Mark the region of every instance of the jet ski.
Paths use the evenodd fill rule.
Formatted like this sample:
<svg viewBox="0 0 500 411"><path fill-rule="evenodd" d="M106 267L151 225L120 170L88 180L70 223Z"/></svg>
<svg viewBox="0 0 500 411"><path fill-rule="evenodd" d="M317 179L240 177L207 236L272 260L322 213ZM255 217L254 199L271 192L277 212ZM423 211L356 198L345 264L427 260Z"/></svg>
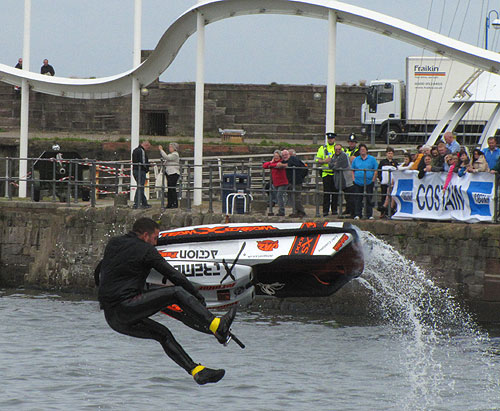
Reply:
<svg viewBox="0 0 500 411"><path fill-rule="evenodd" d="M346 222L327 222L323 223L306 222L302 223L241 223L204 225L179 228L160 232L157 249L164 258L198 287L210 309L222 309L236 304L243 306L251 304L257 295L266 295L278 298L293 297L318 297L331 295L351 280L361 275L364 267L364 261L358 228ZM153 270L147 280L149 288L173 285L163 281L163 276Z"/></svg>

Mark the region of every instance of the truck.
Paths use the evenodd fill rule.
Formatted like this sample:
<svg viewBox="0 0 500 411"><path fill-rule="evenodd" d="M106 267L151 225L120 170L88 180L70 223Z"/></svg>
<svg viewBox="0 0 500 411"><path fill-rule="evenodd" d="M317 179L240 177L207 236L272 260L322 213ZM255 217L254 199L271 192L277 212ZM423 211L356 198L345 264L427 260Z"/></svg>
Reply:
<svg viewBox="0 0 500 411"><path fill-rule="evenodd" d="M440 56L406 57L406 81L389 79L375 80L371 81L367 89L364 103L361 108L361 134L365 136L390 143L401 142L406 135L406 140L422 142L426 140L436 125L443 117L451 105L450 100L467 96L467 89L480 75L482 71L468 65ZM463 133L473 137L476 141L494 109L494 104L475 104L458 125L455 130L457 134Z"/></svg>

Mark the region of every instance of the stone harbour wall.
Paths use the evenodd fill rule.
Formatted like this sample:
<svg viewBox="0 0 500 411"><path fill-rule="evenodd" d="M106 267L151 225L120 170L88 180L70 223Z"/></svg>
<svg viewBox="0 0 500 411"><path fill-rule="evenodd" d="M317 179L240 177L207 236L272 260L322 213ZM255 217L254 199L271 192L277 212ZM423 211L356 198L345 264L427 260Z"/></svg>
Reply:
<svg viewBox="0 0 500 411"><path fill-rule="evenodd" d="M145 215L160 220L162 228L226 222L226 215L197 212L188 213L181 210L167 210L162 213L154 208L146 212L109 206L95 208L45 203L36 204L19 201L2 200L0 204L0 287L23 287L33 289L53 290L83 293L94 293L93 270L102 255L103 249L109 238L127 232L135 219ZM390 244L403 255L425 269L437 284L450 290L451 294L470 307L481 321L500 322L500 225L376 220L355 222L359 228L372 234ZM363 314L372 308L367 305L366 290L355 282L351 282L335 295L324 299L295 299L279 300L271 298L258 300L258 304L272 308L298 310L306 307L318 310L324 309L346 315ZM266 217L256 214L230 216L232 222L288 221L277 217Z"/></svg>

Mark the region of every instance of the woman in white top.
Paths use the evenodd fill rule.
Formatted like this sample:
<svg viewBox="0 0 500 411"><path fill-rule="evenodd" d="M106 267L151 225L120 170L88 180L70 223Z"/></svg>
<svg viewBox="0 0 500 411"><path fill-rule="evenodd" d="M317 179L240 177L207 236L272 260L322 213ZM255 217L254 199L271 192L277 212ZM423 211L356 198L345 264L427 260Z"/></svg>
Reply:
<svg viewBox="0 0 500 411"><path fill-rule="evenodd" d="M165 161L165 170L167 177L167 184L168 188L167 199L167 208L178 208L177 195L176 187L180 174L180 157L178 151L179 146L178 143L173 142L169 144L169 154L166 154L162 146L158 146L160 153L162 157Z"/></svg>

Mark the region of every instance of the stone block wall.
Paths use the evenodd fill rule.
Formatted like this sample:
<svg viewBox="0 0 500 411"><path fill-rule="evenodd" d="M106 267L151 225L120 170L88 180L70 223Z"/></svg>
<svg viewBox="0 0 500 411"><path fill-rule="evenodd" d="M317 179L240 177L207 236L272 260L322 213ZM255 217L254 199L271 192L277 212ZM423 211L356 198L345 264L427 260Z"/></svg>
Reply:
<svg viewBox="0 0 500 411"><path fill-rule="evenodd" d="M86 292L93 291L93 270L102 255L104 247L110 237L126 232L136 218L145 214L160 220L163 228L203 224L224 223L226 216L217 214L188 213L181 210L168 210L162 213L153 209L146 213L125 208L105 207L101 208L71 207L56 204L3 201L0 205L0 287L24 286L28 288L36 288ZM395 247L399 252L425 269L438 285L450 289L459 301L467 303L481 320L500 322L500 225L401 221L360 221L356 224L363 230L368 231ZM361 311L366 302L366 296L352 283L331 298L318 301L318 305L336 306L336 310L342 310L346 313ZM246 215L233 215L230 220L235 222L272 221L287 221L281 218ZM274 304L290 304L275 301Z"/></svg>
<svg viewBox="0 0 500 411"><path fill-rule="evenodd" d="M218 128L245 129L248 137L263 139L311 139L323 136L325 121L326 86L279 85L274 83L269 85L235 84L205 84L204 132L213 136L218 135ZM74 99L47 95L34 92L30 94L29 126L31 130L50 131L65 131L83 133L114 133L126 134L130 132L131 97L127 96L113 99L93 100ZM158 121L166 121L166 135L194 136L195 83L166 83L154 82L148 88L150 94L141 97L141 134L159 134L154 123ZM364 97L364 86L336 86L336 132L346 134L360 129L360 110ZM0 82L0 129L19 129L20 107L20 93L15 92L12 86Z"/></svg>

